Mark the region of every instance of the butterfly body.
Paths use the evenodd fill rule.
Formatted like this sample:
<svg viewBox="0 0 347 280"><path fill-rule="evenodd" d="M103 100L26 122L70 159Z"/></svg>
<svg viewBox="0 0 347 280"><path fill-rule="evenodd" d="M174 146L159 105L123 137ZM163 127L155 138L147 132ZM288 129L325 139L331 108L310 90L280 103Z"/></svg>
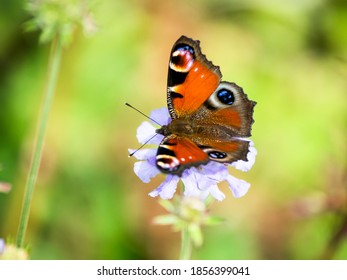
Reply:
<svg viewBox="0 0 347 280"><path fill-rule="evenodd" d="M222 76L218 67L213 65L201 52L199 42L183 36L177 40L172 49L169 64L167 99L168 108L172 121L158 129L157 133L162 134L164 138L158 148L156 159L157 166L162 172L179 175L186 169L192 166L198 166L213 161L224 163L231 163L238 160L247 160L249 142L242 138L251 136L251 126L254 122L252 118L255 102L248 100L242 89L234 83L221 81Z"/></svg>

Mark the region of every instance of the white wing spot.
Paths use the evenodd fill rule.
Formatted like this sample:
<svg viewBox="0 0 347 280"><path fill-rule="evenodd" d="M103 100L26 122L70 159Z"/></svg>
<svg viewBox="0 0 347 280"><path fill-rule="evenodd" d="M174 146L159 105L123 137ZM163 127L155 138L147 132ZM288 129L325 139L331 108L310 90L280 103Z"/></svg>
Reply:
<svg viewBox="0 0 347 280"><path fill-rule="evenodd" d="M181 51L177 50L173 53L172 54L173 58L174 57L179 55L181 53L179 52Z"/></svg>

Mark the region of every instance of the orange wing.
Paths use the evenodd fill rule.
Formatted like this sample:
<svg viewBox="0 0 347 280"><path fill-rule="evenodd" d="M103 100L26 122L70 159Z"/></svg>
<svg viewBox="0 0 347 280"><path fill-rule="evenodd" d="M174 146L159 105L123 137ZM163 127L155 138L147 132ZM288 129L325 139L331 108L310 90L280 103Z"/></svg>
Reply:
<svg viewBox="0 0 347 280"><path fill-rule="evenodd" d="M237 137L246 137L251 136L251 128L254 121L253 118L253 109L256 104L256 102L249 100L247 96L243 91L242 88L233 83L225 82L220 82L218 87L197 111L189 117L189 121L200 126L213 127L220 126L232 136ZM211 136L211 131L206 134Z"/></svg>
<svg viewBox="0 0 347 280"><path fill-rule="evenodd" d="M168 88L167 97L168 107L170 114L173 119L192 114L194 112L201 106L216 89L222 76L218 67L213 65L201 52L199 41L195 41L184 36L182 36L177 40L172 49L170 57L168 76Z"/></svg>
<svg viewBox="0 0 347 280"><path fill-rule="evenodd" d="M158 149L156 158L156 162L157 166L162 172L174 174L181 175L184 170L192 166L196 166L207 163L209 159L207 154L192 141L190 139L172 134L173 135L164 138Z"/></svg>
<svg viewBox="0 0 347 280"><path fill-rule="evenodd" d="M181 176L183 171L188 168L193 166L197 166L208 163L210 161L214 161L222 163L231 163L238 160L242 160L247 161L247 156L249 149L249 142L237 139L226 141L216 141L208 138L200 139L195 139L196 143L186 137L182 137L172 134L164 138L157 151L156 162L158 168L164 173L175 174Z"/></svg>

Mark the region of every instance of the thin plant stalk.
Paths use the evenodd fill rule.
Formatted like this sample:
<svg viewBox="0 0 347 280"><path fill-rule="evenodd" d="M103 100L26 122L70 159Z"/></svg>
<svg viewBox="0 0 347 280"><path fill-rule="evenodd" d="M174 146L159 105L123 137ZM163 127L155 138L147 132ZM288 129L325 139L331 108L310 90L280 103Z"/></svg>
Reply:
<svg viewBox="0 0 347 280"><path fill-rule="evenodd" d="M24 240L29 217L32 198L35 185L39 170L42 154L47 124L55 90L60 66L62 51L62 46L58 35L52 42L48 70L48 76L44 99L42 105L41 113L39 118L36 137L33 154L26 183L23 201L16 242L17 247L23 247Z"/></svg>
<svg viewBox="0 0 347 280"><path fill-rule="evenodd" d="M192 248L192 244L188 229L188 226L184 226L182 229L181 234L181 247L180 256L180 260L189 260L191 257Z"/></svg>

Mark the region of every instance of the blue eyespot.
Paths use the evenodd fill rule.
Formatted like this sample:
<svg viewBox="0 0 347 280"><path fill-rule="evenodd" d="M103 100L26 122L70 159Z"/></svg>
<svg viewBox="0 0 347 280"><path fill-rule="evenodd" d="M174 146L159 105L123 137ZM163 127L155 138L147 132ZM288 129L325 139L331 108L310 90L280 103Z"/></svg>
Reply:
<svg viewBox="0 0 347 280"><path fill-rule="evenodd" d="M209 157L213 159L222 159L227 157L227 154L223 152L217 151L212 151L208 153Z"/></svg>
<svg viewBox="0 0 347 280"><path fill-rule="evenodd" d="M227 105L232 105L234 103L235 99L233 92L227 89L221 89L217 92L217 96L220 102Z"/></svg>
<svg viewBox="0 0 347 280"><path fill-rule="evenodd" d="M194 50L191 46L184 44L178 44L174 50L174 51L178 51L177 50L185 52L188 51L193 55L194 55Z"/></svg>

